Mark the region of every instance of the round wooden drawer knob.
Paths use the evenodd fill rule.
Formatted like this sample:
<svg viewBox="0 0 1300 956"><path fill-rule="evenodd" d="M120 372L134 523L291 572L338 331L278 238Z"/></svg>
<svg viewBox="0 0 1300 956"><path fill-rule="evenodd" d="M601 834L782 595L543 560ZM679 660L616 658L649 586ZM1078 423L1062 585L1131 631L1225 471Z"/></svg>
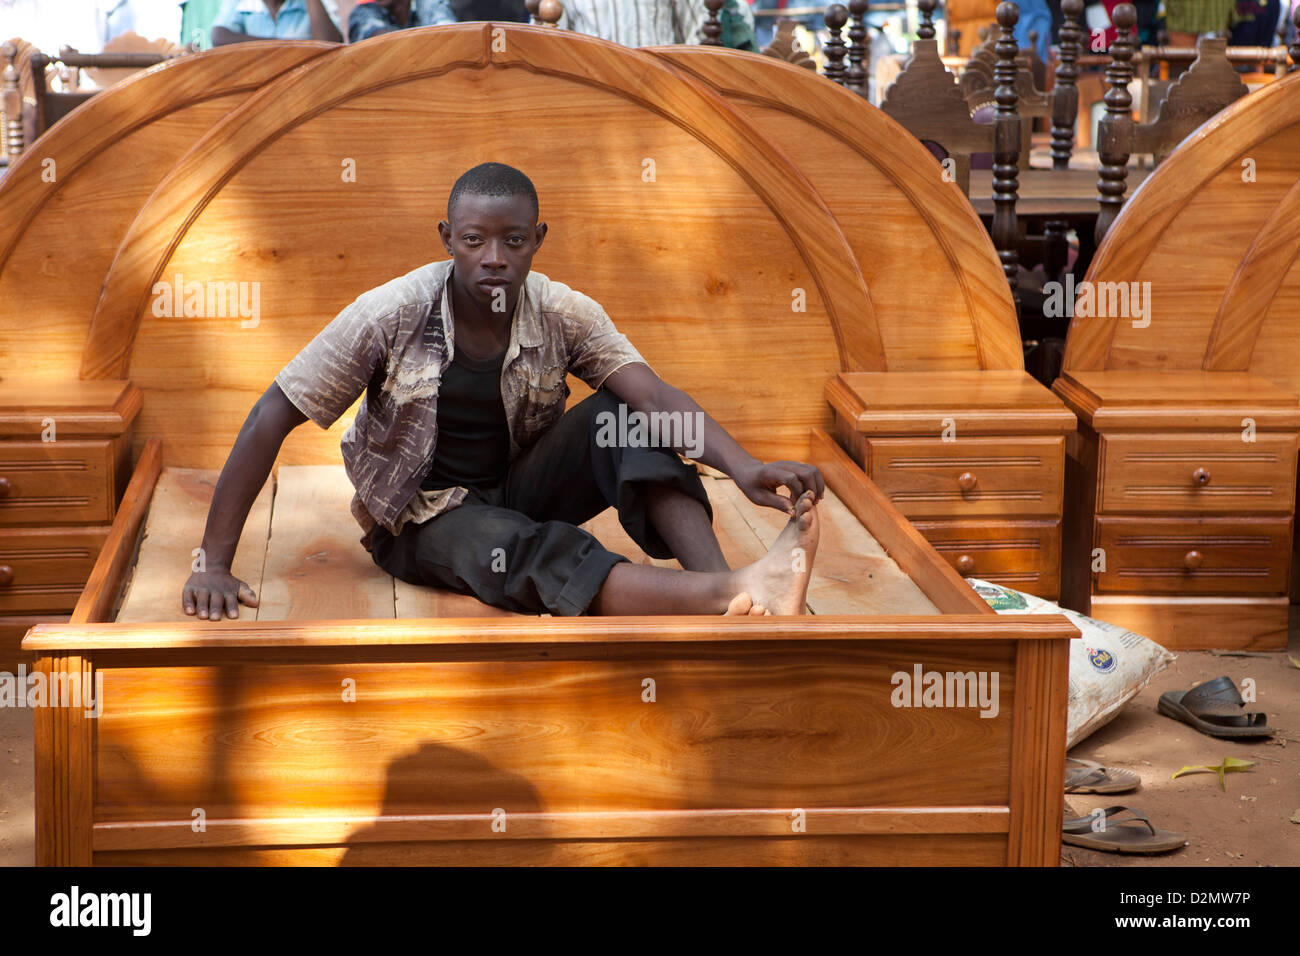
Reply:
<svg viewBox="0 0 1300 956"><path fill-rule="evenodd" d="M13 581L14 576L12 567L7 565L0 565L0 586L7 585Z"/></svg>
<svg viewBox="0 0 1300 956"><path fill-rule="evenodd" d="M969 554L962 554L957 560L956 565L959 571L964 574L971 574L975 569L975 561Z"/></svg>
<svg viewBox="0 0 1300 956"><path fill-rule="evenodd" d="M1198 550L1192 550L1187 552L1184 558L1184 565L1189 570L1197 570L1203 565L1203 556Z"/></svg>
<svg viewBox="0 0 1300 956"><path fill-rule="evenodd" d="M0 477L0 497L8 496L12 487L10 481L4 477Z"/></svg>
<svg viewBox="0 0 1300 956"><path fill-rule="evenodd" d="M1192 478L1197 485L1204 486L1209 484L1211 477L1209 471L1204 468L1199 468L1194 471Z"/></svg>
<svg viewBox="0 0 1300 956"><path fill-rule="evenodd" d="M963 472L958 478L958 484L960 489L964 492L972 491L977 486L977 478L972 472Z"/></svg>

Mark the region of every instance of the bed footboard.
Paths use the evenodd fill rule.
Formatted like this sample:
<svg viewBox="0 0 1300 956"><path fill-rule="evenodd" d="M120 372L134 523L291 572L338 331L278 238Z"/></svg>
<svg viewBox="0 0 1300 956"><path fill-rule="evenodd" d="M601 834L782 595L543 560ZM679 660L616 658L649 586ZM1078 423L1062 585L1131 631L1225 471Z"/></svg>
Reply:
<svg viewBox="0 0 1300 956"><path fill-rule="evenodd" d="M783 620L674 618L281 622L227 626L216 635L196 623L122 629L111 625L40 625L27 638L48 688L64 687L63 705L37 709L37 851L40 864L398 864L625 863L674 864L1056 864L1059 851L1068 639L1077 633L1064 617L951 616L922 618L815 617Z"/></svg>

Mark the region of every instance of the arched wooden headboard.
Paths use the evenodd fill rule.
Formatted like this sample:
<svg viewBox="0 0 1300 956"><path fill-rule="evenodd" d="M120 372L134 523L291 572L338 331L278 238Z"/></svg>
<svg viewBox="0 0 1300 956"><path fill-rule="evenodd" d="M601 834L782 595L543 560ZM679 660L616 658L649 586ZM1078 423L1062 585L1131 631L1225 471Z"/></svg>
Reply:
<svg viewBox="0 0 1300 956"><path fill-rule="evenodd" d="M1136 369L1250 371L1294 392L1300 392L1300 115L1300 75L1293 74L1240 99L1193 132L1129 200L1098 251L1086 278L1093 282L1150 282L1150 325L1138 328L1130 318L1073 318L1064 359L1064 370Z"/></svg>
<svg viewBox="0 0 1300 956"><path fill-rule="evenodd" d="M333 48L332 44L305 41L232 46L168 61L112 86L48 130L0 180L0 315L0 375L6 383L40 383L77 378L89 320L100 294L103 280L133 217L164 175L213 123L274 77Z"/></svg>
<svg viewBox="0 0 1300 956"><path fill-rule="evenodd" d="M470 24L408 31L329 51L265 81L259 91L214 120L139 202L88 314L79 372L83 378L131 377L146 393L135 441L161 435L173 466L220 467L249 408L285 362L357 294L444 254L434 230L455 175L481 161L515 164L534 179L551 232L533 267L597 298L663 377L691 392L757 455L806 455L809 426L830 424L823 386L839 370L1020 367L1011 303L991 244L953 183L944 183L929 154L875 108L815 77L765 57L715 51L676 56L629 49L580 35L524 26ZM155 283L247 282L260 296L256 326L236 316L155 316ZM300 428L284 447L283 463L335 462L346 417L329 432ZM82 124L94 124L98 97L79 114Z"/></svg>

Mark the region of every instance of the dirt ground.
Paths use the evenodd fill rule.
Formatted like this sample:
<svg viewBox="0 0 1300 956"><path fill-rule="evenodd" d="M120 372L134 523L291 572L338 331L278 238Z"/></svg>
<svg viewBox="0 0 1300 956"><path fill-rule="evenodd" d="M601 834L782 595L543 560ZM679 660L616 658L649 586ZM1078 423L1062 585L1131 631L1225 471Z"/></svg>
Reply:
<svg viewBox="0 0 1300 956"><path fill-rule="evenodd" d="M1184 652L1112 721L1075 747L1070 755L1134 770L1143 777L1140 791L1113 796L1071 795L1066 802L1067 816L1085 816L1094 808L1119 804L1143 810L1158 828L1185 833L1189 845L1175 852L1148 857L1107 854L1063 845L1063 866L1296 866L1300 864L1300 792L1300 672L1283 652L1249 657L1216 655L1212 652ZM1242 743L1211 738L1156 712L1156 701L1163 690L1185 689L1222 674L1240 683L1245 677L1255 679L1259 707L1279 733L1267 743ZM34 862L34 836L32 711L0 707L0 866L28 866ZM1256 761L1250 770L1226 775L1226 791L1221 791L1216 773L1203 773L1171 779L1172 774L1187 765L1217 764L1229 756ZM1292 607L1289 654L1300 661L1300 614Z"/></svg>

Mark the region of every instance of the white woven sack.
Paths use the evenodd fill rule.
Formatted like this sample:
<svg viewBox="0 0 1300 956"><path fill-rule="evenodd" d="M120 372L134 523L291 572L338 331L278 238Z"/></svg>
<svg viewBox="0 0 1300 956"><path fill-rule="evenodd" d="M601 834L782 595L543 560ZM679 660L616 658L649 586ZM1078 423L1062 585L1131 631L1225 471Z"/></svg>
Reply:
<svg viewBox="0 0 1300 956"><path fill-rule="evenodd" d="M1157 674L1177 658L1161 645L1116 625L1088 617L1035 596L971 577L968 582L998 614L1064 614L1081 632L1082 638L1070 642L1067 735L1067 750L1105 724Z"/></svg>

